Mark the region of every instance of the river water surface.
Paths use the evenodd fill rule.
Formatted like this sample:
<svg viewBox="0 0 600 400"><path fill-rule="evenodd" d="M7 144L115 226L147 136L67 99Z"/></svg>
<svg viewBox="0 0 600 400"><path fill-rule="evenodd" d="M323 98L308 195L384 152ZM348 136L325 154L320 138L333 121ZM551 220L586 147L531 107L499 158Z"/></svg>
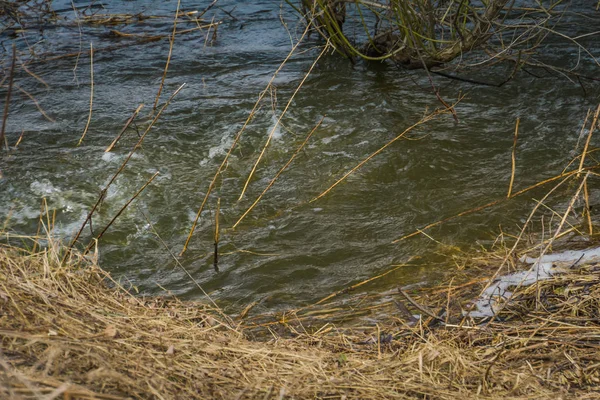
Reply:
<svg viewBox="0 0 600 400"><path fill-rule="evenodd" d="M540 69L533 71L538 77L522 72L502 87L484 86L434 76L434 82L448 103L464 95L456 109L459 122L445 115L418 128L376 156L320 200L309 202L377 149L439 105L424 71L406 72L388 64L351 63L335 54L326 54L317 64L283 118L242 200L238 200L246 178L289 98L319 53L322 42L314 35L306 40L274 81L274 86L240 140L203 211L189 248L179 261L205 290L219 302L234 309L260 299L262 310L299 306L386 271L401 263L409 263L367 287L370 291L417 283L432 284L454 272L446 258L456 248L471 250L492 244L501 229L515 233L548 186L486 210L447 222L401 243L391 242L430 223L506 196L511 170L511 152L516 118L520 118L515 184L515 191L557 174L574 156L585 113L599 102L598 83L584 80L580 83ZM126 210L99 242L101 266L145 294L171 293L187 298L202 298L202 292L179 267L155 235L154 228L175 256L179 254L212 178L259 95L302 32L303 26L286 4L277 1L220 1L203 18L222 22L216 34L197 31L176 38L160 104L185 83L109 191L92 223L96 234L156 171L160 174ZM109 34L111 29L137 34L169 34L177 1L111 1L108 9L97 12L164 16L132 24L77 25L73 11L61 11L62 20L43 29L26 30L27 44L45 59L95 47L93 112L86 138L77 146L88 119L90 87L90 54L32 62L28 68L48 84L49 88L19 69L15 82L31 93L55 123L45 119L32 102L18 92L14 95L7 124L7 138L11 147L23 132L21 144L0 159L0 219L6 228L29 234L36 233L41 199L46 198L50 209L56 211L55 234L72 239L101 191L139 139L131 128L110 154L104 151L139 104L145 104L137 124L140 134L147 125L169 50L168 40L145 43ZM597 77L598 67L568 41L552 39L542 49L544 60ZM235 231L231 228L323 116L323 122L303 150ZM573 7L587 15L572 16L585 25L572 35L592 32L600 26L600 15L588 1ZM503 65L471 72L468 77L498 83L511 73L511 66ZM220 201L220 252L218 272L213 266L214 223L218 197ZM183 11L204 10L210 1L182 1ZM4 70L10 65L10 39L4 32ZM21 36L18 48L23 60L32 59ZM592 54L600 56L597 40L585 43ZM71 2L55 1L55 9L70 9ZM85 228L81 243L90 241L90 228ZM194 28L193 24L180 21L178 29ZM592 203L599 198L591 186ZM4 105L5 87L0 93Z"/></svg>

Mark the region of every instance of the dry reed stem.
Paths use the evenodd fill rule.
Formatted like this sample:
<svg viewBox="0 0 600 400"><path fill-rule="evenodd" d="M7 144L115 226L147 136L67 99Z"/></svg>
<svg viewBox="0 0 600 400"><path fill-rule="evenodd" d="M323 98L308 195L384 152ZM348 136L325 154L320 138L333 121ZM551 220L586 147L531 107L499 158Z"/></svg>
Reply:
<svg viewBox="0 0 600 400"><path fill-rule="evenodd" d="M217 205L215 215L215 220L214 243L214 256L213 263L214 269L218 271L218 251L220 231L219 222L220 206L221 200L220 196L217 200Z"/></svg>
<svg viewBox="0 0 600 400"><path fill-rule="evenodd" d="M405 130L376 151L363 160L340 178L326 190L311 200L310 200L309 204L319 199L324 196L353 173L369 161L395 142L417 127L435 118L439 115L449 112L456 106L457 102L448 108L442 109L437 109L431 113L422 118L417 122L405 129Z"/></svg>
<svg viewBox="0 0 600 400"><path fill-rule="evenodd" d="M260 93L258 98L244 123L236 135L233 142L223 160L217 169L208 187L202 202L196 214L180 255L181 256L186 252L199 220L202 212L219 176L223 170L246 128L250 123L259 107L260 103L268 92L277 75L292 56L309 31L312 23L308 23L297 43L292 48L285 58L271 77L264 90Z"/></svg>
<svg viewBox="0 0 600 400"><path fill-rule="evenodd" d="M503 260L499 267L489 280L480 294L481 297L485 291L494 281L499 275L509 258L520 244L521 239L524 234L525 230L531 221L538 208L558 186L565 182L567 178L562 181L550 191L546 195L541 201L537 203L520 232L513 246ZM582 180L582 181L575 193L572 197L566 210L562 217L560 222L553 235L546 243L543 249L538 256L542 257L547 254L560 234L568 216L571 212L575 203L587 181L589 175L589 171ZM503 305L505 306L509 303L512 295L508 297L508 301ZM518 283L517 289L521 287L521 283ZM495 317L490 320L493 321Z"/></svg>
<svg viewBox="0 0 600 400"><path fill-rule="evenodd" d="M296 150L284 166L282 166L262 192L252 204L242 215L232 227L231 229L235 229L239 224L252 210L259 202L266 193L274 184L282 173L286 170L296 157L301 151L308 142L314 133L319 127L322 123L325 117L322 117L315 127L311 130L305 139L302 143Z"/></svg>
<svg viewBox="0 0 600 400"><path fill-rule="evenodd" d="M585 209L584 213L586 217L588 228L588 235L591 236L593 235L593 226L591 216L591 207L589 199L588 185L587 180L584 184L584 193Z"/></svg>
<svg viewBox="0 0 600 400"><path fill-rule="evenodd" d="M240 195L238 201L242 199L259 163L262 159L268 147L275 132L296 96L320 59L329 48L329 42L328 42L309 68L308 72L306 73L301 81L294 91L270 132L264 145L247 178Z"/></svg>
<svg viewBox="0 0 600 400"><path fill-rule="evenodd" d="M572 197L566 210L562 217L562 218L552 238L543 251L542 250L541 256L545 255L550 249L554 241L558 236L562 230L567 218L572 211L575 204L580 195L580 194L584 187L590 174L587 172L577 190Z"/></svg>
<svg viewBox="0 0 600 400"><path fill-rule="evenodd" d="M120 132L106 149L105 152L110 152L121 138L127 129L137 116L141 110L144 106L144 104L140 104L136 109L133 114L126 122L124 126Z"/></svg>
<svg viewBox="0 0 600 400"><path fill-rule="evenodd" d="M24 129L22 129L22 131L17 141L14 146L15 149L18 148L18 147L22 141L22 140L24 137Z"/></svg>
<svg viewBox="0 0 600 400"><path fill-rule="evenodd" d="M8 88L6 96L3 114L2 123L0 130L0 146L2 146L2 142L4 142L7 153L9 149L7 141L5 136L6 122L8 118L9 108L11 98L12 90L14 79L14 72L16 60L16 47L13 42L12 53L12 57L11 66L9 72L9 79Z"/></svg>
<svg viewBox="0 0 600 400"><path fill-rule="evenodd" d="M176 34L177 22L181 1L182 0L178 0L177 5L176 11L173 23L173 29L172 34L170 38L169 49L167 58L164 70L162 76L160 85L158 91L153 107L153 111L156 110L164 84L169 66L171 58Z"/></svg>
<svg viewBox="0 0 600 400"><path fill-rule="evenodd" d="M586 115L586 116L582 125L581 128L575 148L575 152L579 147L579 145L585 131L586 126L590 116L591 116L591 109L588 109Z"/></svg>
<svg viewBox="0 0 600 400"><path fill-rule="evenodd" d="M505 267L516 250L521 245L521 240L524 236L527 228L530 224L539 207L549 198L551 194L570 179L572 175L566 177L545 194L545 196L539 201L535 205L519 232L512 247L507 251L502 260L502 261L496 270L478 295L481 296L500 274ZM552 241L548 241L548 247L551 245Z"/></svg>
<svg viewBox="0 0 600 400"><path fill-rule="evenodd" d="M46 119L51 122L56 122L53 118L48 115L38 102L33 95L32 95L27 91L18 85L14 85L15 89L16 88L23 94L32 101L38 110L42 115Z"/></svg>
<svg viewBox="0 0 600 400"><path fill-rule="evenodd" d="M20 66L25 72L36 80L40 83L45 86L46 89L50 89L50 86L39 76L33 72L29 69L27 67L20 59Z"/></svg>
<svg viewBox="0 0 600 400"><path fill-rule="evenodd" d="M510 198L511 196L513 186L516 167L516 150L518 134L518 130L520 121L520 118L517 118L514 134L513 145L511 156L511 174L508 192L507 194L507 198Z"/></svg>
<svg viewBox="0 0 600 400"><path fill-rule="evenodd" d="M171 250L156 230L153 223L150 220L146 214L142 213L152 231L161 244L165 249L174 261L179 268L187 275L194 284L203 294L210 302L213 307L220 315L227 324L224 325L233 330L234 323L229 316L225 314L212 298L203 288L199 283L193 276L181 263L176 256Z"/></svg>
<svg viewBox="0 0 600 400"><path fill-rule="evenodd" d="M171 38L172 36L171 34L167 35L153 35L135 34L127 33L116 30L111 30L111 34L121 37L128 38L138 39L144 41L157 41L162 39L166 37ZM199 25L196 27L177 31L174 35L181 35L197 31L201 31L205 28L208 28L220 25L222 22L214 22L204 25Z"/></svg>
<svg viewBox="0 0 600 400"><path fill-rule="evenodd" d="M491 285L516 249L519 245L522 237L537 210L551 194L554 191L561 185L567 181L573 174L566 177L549 191L544 197L543 199L536 204L522 228L512 248L507 253L499 267L482 290L480 296L484 293L487 288ZM556 239L560 236L564 225L568 216L573 209L574 205L582 190L585 190L588 178L591 172L589 169L586 174L575 193L572 197L566 210L561 219L559 224L551 238L550 238L539 256L541 257L549 251ZM591 135L592 127L581 156L582 161L586 153ZM578 170L572 171L572 173L576 173L576 178L584 170L583 161L580 165ZM590 228L591 226L591 219L589 219ZM600 105L598 109L600 112Z"/></svg>
<svg viewBox="0 0 600 400"><path fill-rule="evenodd" d="M592 121L584 148L581 157L579 167L579 171L582 171L585 159L592 136L597 124L599 115L600 115L600 103L597 108Z"/></svg>
<svg viewBox="0 0 600 400"><path fill-rule="evenodd" d="M90 86L90 102L88 118L86 124L84 131L77 145L81 145L82 142L87 133L91 121L93 108L94 84L94 80L93 57L93 45L90 41L90 81L91 79Z"/></svg>
<svg viewBox="0 0 600 400"><path fill-rule="evenodd" d="M296 310L291 311L295 314L301 311L323 304L328 301L334 298L352 291L366 284L374 281L384 277L394 272L399 269L403 268L407 266L407 264L401 264L397 265L393 265L391 269L385 272L367 279L338 291L331 294L319 300L313 304L302 307Z"/></svg>

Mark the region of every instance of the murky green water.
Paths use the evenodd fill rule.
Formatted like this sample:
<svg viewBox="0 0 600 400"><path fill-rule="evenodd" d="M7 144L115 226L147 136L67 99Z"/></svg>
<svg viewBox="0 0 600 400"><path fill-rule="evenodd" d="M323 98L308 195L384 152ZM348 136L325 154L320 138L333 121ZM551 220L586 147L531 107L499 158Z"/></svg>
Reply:
<svg viewBox="0 0 600 400"><path fill-rule="evenodd" d="M457 108L459 124L447 115L421 127L380 154L322 199L308 203L347 171L439 104L423 71L407 72L386 64L352 64L337 56L326 56L317 65L284 118L242 201L238 200L243 184L283 107L317 55L318 38L311 37L275 79L276 97L268 97L241 139L203 213L189 250L179 261L216 300L236 308L262 298L262 309L275 309L303 304L412 260L410 264L369 286L369 291L420 282L431 283L453 271L443 260L448 245L470 248L491 243L501 228L515 232L543 191L534 191L518 199L426 231L435 241L421 235L394 245L391 241L428 224L506 195L511 170L510 156L516 117L522 118L517 148L516 191L560 172L572 156L587 109L598 104L598 83L583 81L584 86L537 69L538 79L524 72L502 87L481 86L435 77L434 81L447 101L466 95ZM186 86L172 102L108 194L93 222L96 234L156 170L161 173L100 241L101 265L145 294L170 292L189 299L203 296L156 238L145 215L175 255L180 252L209 183L258 96L292 45L279 17L281 12L295 38L302 32L295 17L277 1L221 1L218 6L233 13L235 20L216 7L206 15L225 20L211 46L199 32L177 36L162 101L184 82ZM16 81L33 94L55 123L44 120L31 101L16 93L6 128L10 145L24 132L22 144L0 159L0 218L10 229L32 234L36 231L41 197L46 198L57 219L55 234L72 238L105 185L138 139L133 129L109 155L104 150L139 104L147 104L141 115L147 116L157 92L168 52L167 40L95 53L95 96L90 128L81 147L76 146L87 122L89 102L89 56L71 57L29 65L29 69L49 84L49 90L21 70ZM168 34L173 22L168 18L126 26L83 26L82 49L92 41L96 49L132 42L108 35L110 28L132 33ZM38 53L63 54L79 50L79 27L67 21L60 27L48 27L43 38L33 31L27 37ZM303 151L238 228L230 229L324 114L325 120ZM112 2L110 12L173 15L175 1ZM565 41L552 41L544 51L544 57L567 68L576 64L577 51ZM218 197L221 201L221 235L219 272L212 265L214 214ZM511 69L500 66L469 74L481 80L501 82ZM582 5L589 29L599 25L600 17L587 3ZM183 1L185 11L205 8L209 1ZM580 71L596 76L598 69L584 56ZM598 57L597 42L590 40L587 48ZM69 8L68 2L55 2L55 8ZM61 14L72 22L73 12ZM87 228L82 243L90 238Z"/></svg>

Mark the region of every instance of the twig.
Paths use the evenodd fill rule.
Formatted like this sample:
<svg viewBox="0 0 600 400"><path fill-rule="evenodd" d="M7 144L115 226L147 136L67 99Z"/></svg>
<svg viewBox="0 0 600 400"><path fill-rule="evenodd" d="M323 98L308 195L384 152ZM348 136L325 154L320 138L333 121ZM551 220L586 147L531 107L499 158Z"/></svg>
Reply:
<svg viewBox="0 0 600 400"><path fill-rule="evenodd" d="M418 303L410 296L403 290L399 287L397 289L400 294L410 303L416 308L424 314L442 323L446 322L441 318L436 315L430 310L427 307L423 306Z"/></svg>
<svg viewBox="0 0 600 400"><path fill-rule="evenodd" d="M0 147L3 140L5 143L7 153L9 149L5 136L6 121L7 121L9 110L9 106L11 98L13 84L14 78L14 72L16 60L16 47L13 42L12 53L12 57L9 79L8 88L5 103L3 115L2 124L0 131Z"/></svg>
<svg viewBox="0 0 600 400"><path fill-rule="evenodd" d="M217 207L215 215L215 221L214 244L214 257L213 264L215 271L219 272L218 263L218 257L219 235L219 223L220 203L221 199L219 198L218 197L217 203Z"/></svg>
<svg viewBox="0 0 600 400"><path fill-rule="evenodd" d="M93 45L90 41L90 74L91 82L90 99L90 103L88 119L83 133L78 143L78 147L81 144L88 130L91 121L93 106L94 85L94 81L93 58Z"/></svg>
<svg viewBox="0 0 600 400"><path fill-rule="evenodd" d="M514 136L512 152L511 161L512 159L511 171L511 175L508 192L507 194L507 198L511 197L514 180L516 165L516 158L515 158L517 142L518 135L518 131L520 120L520 118L517 118L514 134Z"/></svg>
<svg viewBox="0 0 600 400"><path fill-rule="evenodd" d="M581 156L579 168L579 172L583 170L583 166L591 138L597 124L600 112L600 104L599 104L593 118L592 123L590 127L587 139Z"/></svg>
<svg viewBox="0 0 600 400"><path fill-rule="evenodd" d="M126 123L118 135L108 147L105 151L105 152L109 152L113 149L116 144L120 139L129 126L137 116L142 108L143 108L144 104L140 104L134 112L132 116L128 119Z"/></svg>
<svg viewBox="0 0 600 400"><path fill-rule="evenodd" d="M167 59L159 88L154 104L153 109L154 110L156 109L159 101L166 77L170 62L175 39L177 25L177 21L180 7L181 0L178 0L177 5L175 16L173 24L173 31L170 40L169 50Z"/></svg>

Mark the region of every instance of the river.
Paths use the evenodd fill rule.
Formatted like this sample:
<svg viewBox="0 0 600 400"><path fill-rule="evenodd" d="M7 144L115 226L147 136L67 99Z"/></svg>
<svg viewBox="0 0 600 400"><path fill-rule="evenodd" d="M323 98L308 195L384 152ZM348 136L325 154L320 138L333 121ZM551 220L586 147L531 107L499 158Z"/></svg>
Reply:
<svg viewBox="0 0 600 400"><path fill-rule="evenodd" d="M573 156L587 110L598 105L599 82L575 81L538 69L535 77L522 71L502 87L480 85L434 76L433 81L448 103L464 95L456 107L458 123L449 114L422 125L384 150L321 199L309 202L351 169L429 112L441 106L424 71L403 71L388 63L351 63L336 54L326 54L316 65L277 128L273 129L289 98L319 54L322 42L314 35L305 40L274 81L274 86L241 138L207 203L187 252L177 260L215 300L231 311L260 300L259 310L279 310L308 303L403 264L407 265L366 286L364 290L384 290L398 285L433 284L456 272L451 256L491 246L501 230L515 234L535 203L551 187L544 187L485 210L438 225L417 236L393 244L394 240L429 224L506 196L511 173L511 155L516 119L520 118L516 156L515 191L560 173ZM177 35L160 104L185 83L108 192L92 224L96 234L156 171L160 174L127 209L99 241L100 264L123 283L142 294L161 295L166 292L188 299L202 299L202 292L170 255L179 255L210 182L257 99L302 32L303 26L286 4L275 1L220 1L204 17L222 22L215 35L200 31ZM34 61L27 67L49 86L18 68L15 82L31 93L54 122L47 120L21 92L14 92L7 124L7 138L12 147L23 132L21 144L0 159L0 223L12 231L35 235L42 196L56 215L54 234L67 240L75 234L103 189L139 138L131 128L110 154L104 151L139 104L144 104L137 127L140 134L147 125L169 52L169 40L147 42L111 35L110 30L148 35L169 35L177 1L111 1L108 9L96 12L164 16L128 24L77 25L72 11L62 11L58 23L26 31L28 45L45 58L95 48L93 112L83 144L76 146L88 121L90 94L90 54L41 61L29 56L23 38L18 40L21 59ZM544 60L568 68L577 64L578 51L567 41L551 38L541 50ZM239 226L231 228L324 116L323 122L296 158ZM475 69L462 76L500 83L512 70L508 65ZM214 215L220 198L220 253L218 271L213 267ZM271 130L274 136L242 200L238 200L245 182ZM589 14L583 19L590 32L600 25L600 15L582 1L575 9ZM578 72L597 75L598 67L583 53ZM204 10L210 1L183 1L182 11ZM4 72L10 66L10 43L4 32ZM563 192L548 204L563 210L568 199ZM600 55L597 39L585 42L592 55ZM69 9L71 2L54 1L54 9ZM91 239L89 226L80 240L85 244ZM194 28L193 24L180 21L178 29ZM600 198L590 185L592 204ZM4 106L5 87L0 92Z"/></svg>

